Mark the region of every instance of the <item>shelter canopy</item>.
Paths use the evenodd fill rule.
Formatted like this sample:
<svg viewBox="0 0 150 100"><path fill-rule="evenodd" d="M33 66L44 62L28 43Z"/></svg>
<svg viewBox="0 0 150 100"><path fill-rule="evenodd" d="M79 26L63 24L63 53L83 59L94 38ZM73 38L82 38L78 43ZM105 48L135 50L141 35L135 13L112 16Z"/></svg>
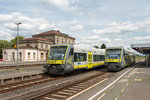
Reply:
<svg viewBox="0 0 150 100"><path fill-rule="evenodd" d="M131 48L135 50L140 53L145 54L150 54L150 43L144 43L140 44L131 44Z"/></svg>

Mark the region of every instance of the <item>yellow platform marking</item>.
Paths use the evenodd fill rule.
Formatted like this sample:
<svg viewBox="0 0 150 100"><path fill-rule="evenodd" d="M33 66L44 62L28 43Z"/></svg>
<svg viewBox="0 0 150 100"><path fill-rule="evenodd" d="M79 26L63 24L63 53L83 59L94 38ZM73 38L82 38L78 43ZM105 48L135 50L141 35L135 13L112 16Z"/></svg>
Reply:
<svg viewBox="0 0 150 100"><path fill-rule="evenodd" d="M99 100L103 98L108 92L114 88L114 86L112 86L112 87L104 92L97 100Z"/></svg>
<svg viewBox="0 0 150 100"><path fill-rule="evenodd" d="M130 82L129 80L121 91L120 95L115 98L115 100L118 100L119 98L123 93L130 83Z"/></svg>

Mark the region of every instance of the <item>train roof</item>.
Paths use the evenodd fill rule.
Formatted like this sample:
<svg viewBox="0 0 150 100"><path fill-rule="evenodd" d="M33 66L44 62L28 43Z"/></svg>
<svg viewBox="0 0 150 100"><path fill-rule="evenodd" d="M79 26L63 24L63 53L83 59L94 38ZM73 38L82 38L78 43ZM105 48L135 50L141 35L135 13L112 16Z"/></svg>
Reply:
<svg viewBox="0 0 150 100"><path fill-rule="evenodd" d="M121 47L109 47L105 49L122 49L123 48L124 50L124 47L120 46Z"/></svg>
<svg viewBox="0 0 150 100"><path fill-rule="evenodd" d="M88 46L80 45L74 45L74 51L77 52L90 52L102 54L105 54L105 49L100 49L92 48Z"/></svg>
<svg viewBox="0 0 150 100"><path fill-rule="evenodd" d="M105 54L105 49L99 49L93 48L89 46L83 45L79 45L65 44L56 44L51 46L71 46L72 47L73 45L74 49L74 52L79 52L84 53L91 52L97 54L95 53L100 54Z"/></svg>
<svg viewBox="0 0 150 100"><path fill-rule="evenodd" d="M126 54L128 54L135 55L135 54L131 49L120 46L121 47L109 47L105 49L124 49Z"/></svg>

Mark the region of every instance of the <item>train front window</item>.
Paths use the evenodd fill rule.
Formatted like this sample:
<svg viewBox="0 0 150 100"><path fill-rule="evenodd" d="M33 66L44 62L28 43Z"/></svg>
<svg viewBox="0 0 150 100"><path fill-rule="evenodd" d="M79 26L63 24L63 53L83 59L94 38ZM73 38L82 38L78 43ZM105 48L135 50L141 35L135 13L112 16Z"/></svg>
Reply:
<svg viewBox="0 0 150 100"><path fill-rule="evenodd" d="M68 46L52 46L50 50L49 59L50 60L64 60L65 55L67 47Z"/></svg>
<svg viewBox="0 0 150 100"><path fill-rule="evenodd" d="M121 49L107 49L106 52L106 59L120 59L121 53Z"/></svg>

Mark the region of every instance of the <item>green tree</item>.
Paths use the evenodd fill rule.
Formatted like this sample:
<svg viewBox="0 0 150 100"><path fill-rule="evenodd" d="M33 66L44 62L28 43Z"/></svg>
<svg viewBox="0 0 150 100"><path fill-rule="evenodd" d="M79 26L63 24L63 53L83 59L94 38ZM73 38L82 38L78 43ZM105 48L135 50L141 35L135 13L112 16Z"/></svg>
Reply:
<svg viewBox="0 0 150 100"><path fill-rule="evenodd" d="M14 47L15 44L17 44L17 35L16 37L9 42L10 41L4 40L0 40L0 60L3 56L3 55L2 52L3 54L3 49L7 48ZM22 36L18 36L19 41L20 40L24 39L24 37Z"/></svg>
<svg viewBox="0 0 150 100"><path fill-rule="evenodd" d="M97 46L95 46L93 47L98 49L100 47Z"/></svg>
<svg viewBox="0 0 150 100"><path fill-rule="evenodd" d="M101 46L101 49L105 49L106 47L107 46L103 43Z"/></svg>
<svg viewBox="0 0 150 100"><path fill-rule="evenodd" d="M17 44L17 35L15 38L10 41L12 47L14 47L15 44ZM25 38L22 36L18 36L18 40L21 40Z"/></svg>
<svg viewBox="0 0 150 100"><path fill-rule="evenodd" d="M11 43L9 41L5 40L0 40L0 60L2 57L2 53L3 49L5 49L11 47Z"/></svg>

